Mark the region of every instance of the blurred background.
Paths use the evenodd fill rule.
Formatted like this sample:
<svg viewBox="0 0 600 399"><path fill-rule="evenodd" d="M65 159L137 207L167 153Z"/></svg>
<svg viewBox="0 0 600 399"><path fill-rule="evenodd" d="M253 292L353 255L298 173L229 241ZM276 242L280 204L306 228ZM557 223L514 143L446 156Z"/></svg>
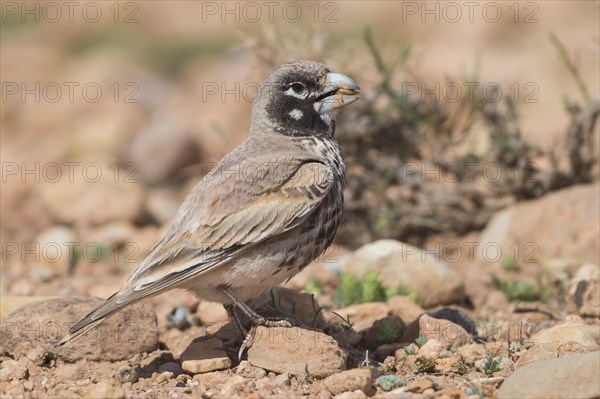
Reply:
<svg viewBox="0 0 600 399"><path fill-rule="evenodd" d="M318 60L355 79L362 86L363 98L340 115L337 134L349 166L345 219L331 256L337 260L363 245L386 237L435 252L457 269L485 270L483 293L474 293L469 299L474 306L487 303L488 291L500 290L511 299L513 286L503 286L503 281L527 281L524 296L532 300L547 299L535 279L543 259L575 259L599 263L598 172L599 3L595 1L509 2L475 2L471 3L362 1L288 2L196 2L182 1L124 2L2 2L1 36L2 109L0 113L2 172L1 209L2 263L0 293L15 295L76 295L109 296L162 235L185 196L213 164L247 137L251 103L258 85L277 64L298 59ZM491 260L468 243L492 242L506 251ZM493 281L481 260L499 266ZM535 266L520 267L524 259L535 259Z"/></svg>

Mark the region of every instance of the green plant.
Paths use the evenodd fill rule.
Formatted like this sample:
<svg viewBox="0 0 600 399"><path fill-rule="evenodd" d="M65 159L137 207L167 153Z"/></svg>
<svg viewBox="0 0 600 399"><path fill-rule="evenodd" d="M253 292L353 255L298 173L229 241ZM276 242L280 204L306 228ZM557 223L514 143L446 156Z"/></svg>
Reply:
<svg viewBox="0 0 600 399"><path fill-rule="evenodd" d="M420 334L418 338L415 341L416 344L419 348L423 346L428 340L424 334Z"/></svg>
<svg viewBox="0 0 600 399"><path fill-rule="evenodd" d="M554 288L552 284L548 279L544 279L541 275L537 275L535 283L528 280L502 281L496 277L493 278L493 284L506 295L509 300L534 301L540 301L546 304L554 292Z"/></svg>
<svg viewBox="0 0 600 399"><path fill-rule="evenodd" d="M518 269L518 265L514 258L515 257L504 257L501 261L502 267L507 271L517 271Z"/></svg>
<svg viewBox="0 0 600 399"><path fill-rule="evenodd" d="M383 320L379 325L376 334L378 341L384 344L395 342L400 336L402 332L398 325L388 320Z"/></svg>
<svg viewBox="0 0 600 399"><path fill-rule="evenodd" d="M323 293L323 286L319 279L313 278L309 280L304 288L305 291L309 293L315 294L319 294Z"/></svg>
<svg viewBox="0 0 600 399"><path fill-rule="evenodd" d="M346 272L341 272L340 280L337 291L338 303L342 306L347 306L359 302L361 298L361 284L357 278L353 274Z"/></svg>
<svg viewBox="0 0 600 399"><path fill-rule="evenodd" d="M371 302L386 301L386 294L384 290L379 281L379 277L377 271L371 270L366 273L363 278L361 286L361 302Z"/></svg>
<svg viewBox="0 0 600 399"><path fill-rule="evenodd" d="M484 398L486 396L483 388L480 384L476 384L472 382L469 382L465 392L469 396L476 395L480 398Z"/></svg>
<svg viewBox="0 0 600 399"><path fill-rule="evenodd" d="M497 357L499 358L494 358L491 354L487 354L485 360L484 366L484 370L485 374L489 376L497 372L502 370L501 366L502 356Z"/></svg>
<svg viewBox="0 0 600 399"><path fill-rule="evenodd" d="M354 274L347 272L342 272L340 276L340 280L337 287L337 301L339 305L346 306L357 303L361 303L382 301L383 302L394 296L402 295L409 296L415 303L420 304L421 301L417 293L403 285L392 288L388 287L384 288L381 284L378 272L374 270L369 270L360 281ZM310 292L309 289L323 289L320 285L314 286L310 280L305 289Z"/></svg>
<svg viewBox="0 0 600 399"><path fill-rule="evenodd" d="M404 347L404 353L407 355L415 355L416 353L416 352L412 346L408 346Z"/></svg>
<svg viewBox="0 0 600 399"><path fill-rule="evenodd" d="M464 362L463 358L461 356L458 361L454 364L452 365L451 370L453 372L457 374L462 375L466 374L468 370L468 368Z"/></svg>
<svg viewBox="0 0 600 399"><path fill-rule="evenodd" d="M418 372L426 373L435 371L436 362L435 359L428 358L422 357L418 357L415 362L416 368Z"/></svg>
<svg viewBox="0 0 600 399"><path fill-rule="evenodd" d="M421 305L422 301L418 294L413 290L402 284L400 286L387 288L386 287L385 292L386 300L395 296L407 296L413 300L416 304Z"/></svg>
<svg viewBox="0 0 600 399"><path fill-rule="evenodd" d="M382 375L376 379L376 383L381 389L385 391L389 391L395 388L403 386L405 384L403 380L399 377L393 374L389 374L387 375Z"/></svg>

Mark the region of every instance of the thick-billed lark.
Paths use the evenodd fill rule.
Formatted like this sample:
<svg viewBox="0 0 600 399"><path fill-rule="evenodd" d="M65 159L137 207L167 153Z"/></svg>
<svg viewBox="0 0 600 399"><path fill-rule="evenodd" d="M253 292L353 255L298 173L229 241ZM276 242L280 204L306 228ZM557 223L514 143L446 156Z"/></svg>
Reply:
<svg viewBox="0 0 600 399"><path fill-rule="evenodd" d="M253 104L250 134L247 140L227 155L196 185L179 210L170 229L141 262L120 290L71 328L69 334L60 342L63 344L86 332L116 312L145 298L176 288L188 289L203 300L223 303L235 316L234 307L240 308L256 325L278 325L254 312L245 302L295 275L317 257L331 244L342 217L345 168L339 145L334 138L336 111L359 99L359 86L347 76L334 72L322 64L310 61L300 61L282 65L268 76Z"/></svg>

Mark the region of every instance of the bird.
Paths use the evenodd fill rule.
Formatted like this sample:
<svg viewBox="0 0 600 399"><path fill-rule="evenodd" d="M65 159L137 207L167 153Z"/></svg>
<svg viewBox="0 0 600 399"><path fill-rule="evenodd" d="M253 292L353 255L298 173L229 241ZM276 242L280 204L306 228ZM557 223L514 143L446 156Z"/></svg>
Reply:
<svg viewBox="0 0 600 399"><path fill-rule="evenodd" d="M121 289L74 325L58 345L64 345L85 333L125 307L175 288L187 289L202 300L223 304L231 316L239 308L256 326L290 325L286 320L271 320L257 314L246 302L293 277L329 247L341 222L346 170L340 147L335 137L335 118L338 111L360 98L360 88L354 80L316 61L296 61L281 65L270 73L260 87L252 105L249 134L246 140L224 157L188 194L165 235L138 264Z"/></svg>

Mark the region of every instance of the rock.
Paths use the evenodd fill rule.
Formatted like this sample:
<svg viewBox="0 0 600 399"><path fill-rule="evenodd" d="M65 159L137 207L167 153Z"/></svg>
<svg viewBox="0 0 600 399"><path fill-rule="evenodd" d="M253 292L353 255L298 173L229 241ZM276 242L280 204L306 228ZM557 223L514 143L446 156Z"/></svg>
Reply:
<svg viewBox="0 0 600 399"><path fill-rule="evenodd" d="M460 310L451 308L443 308L433 312L428 312L428 316L437 319L443 320L447 320L462 327L465 331L471 335L476 335L477 329L474 321L464 312Z"/></svg>
<svg viewBox="0 0 600 399"><path fill-rule="evenodd" d="M48 228L43 231L36 237L35 242L39 244L40 248L43 248L43 258L45 264L47 261L56 273L64 274L68 271L71 261L71 255L69 246L78 243L76 235L69 227L57 225Z"/></svg>
<svg viewBox="0 0 600 399"><path fill-rule="evenodd" d="M234 375L224 384L221 390L221 395L226 398L231 397L235 397L248 381L249 380L238 375Z"/></svg>
<svg viewBox="0 0 600 399"><path fill-rule="evenodd" d="M248 361L244 360L237 365L236 370L236 374L240 375L247 378L258 379L266 376L266 371L261 368L252 366ZM283 373L286 374L288 373Z"/></svg>
<svg viewBox="0 0 600 399"><path fill-rule="evenodd" d="M116 371L114 378L122 384L129 383L134 383L138 381L138 374L135 368L128 366L123 366Z"/></svg>
<svg viewBox="0 0 600 399"><path fill-rule="evenodd" d="M420 379L412 382L407 385L404 390L407 392L417 393L421 393L428 389L430 389L433 387L433 383L430 379L426 378L422 378Z"/></svg>
<svg viewBox="0 0 600 399"><path fill-rule="evenodd" d="M344 318L348 318L354 323L353 330L360 331L370 327L375 321L383 318L389 315L389 309L386 303L380 302L373 302L369 303L355 304L335 310L335 312ZM342 323L343 321L336 315L332 314L327 318L334 323Z"/></svg>
<svg viewBox="0 0 600 399"><path fill-rule="evenodd" d="M373 353L374 357L378 360L385 360L389 356L394 356L398 350L403 350L406 344L398 343L392 343L390 344L384 344L377 347Z"/></svg>
<svg viewBox="0 0 600 399"><path fill-rule="evenodd" d="M571 279L568 294L569 308L575 310L581 315L585 317L600 317L600 265L589 263L584 263L578 270L574 277Z"/></svg>
<svg viewBox="0 0 600 399"><path fill-rule="evenodd" d="M458 348L457 353L464 358L465 363L473 365L477 360L484 358L486 355L486 351L484 346L479 344L468 344Z"/></svg>
<svg viewBox="0 0 600 399"><path fill-rule="evenodd" d="M46 350L39 346L37 346L28 352L26 356L33 364L37 366L41 366L45 364L49 359L51 357Z"/></svg>
<svg viewBox="0 0 600 399"><path fill-rule="evenodd" d="M538 398L558 397L581 398L595 398L600 396L600 384L598 384L598 375L600 375L600 351L590 353L566 356L558 359L542 360L533 362L517 369L512 375L507 378L497 392L498 399L519 397Z"/></svg>
<svg viewBox="0 0 600 399"><path fill-rule="evenodd" d="M167 372L171 373L175 377L183 373L184 370L182 368L178 363L174 362L168 362L163 364L159 367L157 371L159 374Z"/></svg>
<svg viewBox="0 0 600 399"><path fill-rule="evenodd" d="M367 396L363 391L359 390L354 390L356 391L350 391L344 392L335 396L334 399L365 399L368 397Z"/></svg>
<svg viewBox="0 0 600 399"><path fill-rule="evenodd" d="M84 376L84 371L81 365L73 364L63 364L58 366L55 370L55 377L60 381L76 381L82 379Z"/></svg>
<svg viewBox="0 0 600 399"><path fill-rule="evenodd" d="M462 367L460 364L461 360L459 356L452 355L452 357L442 358L435 358L436 363L435 370L438 372L442 373L455 372Z"/></svg>
<svg viewBox="0 0 600 399"><path fill-rule="evenodd" d="M140 132L133 140L128 148L124 157L124 163L131 162L139 168L139 173L137 177L151 183L160 183L175 175L183 168L201 161L200 150L192 135L177 119L170 117L164 117L154 121L145 129Z"/></svg>
<svg viewBox="0 0 600 399"><path fill-rule="evenodd" d="M568 322L570 323L559 324L549 328L542 330L531 336L530 342L536 345L543 344L557 343L570 341L574 341L593 350L598 350L598 344L600 341L600 329L596 326Z"/></svg>
<svg viewBox="0 0 600 399"><path fill-rule="evenodd" d="M223 349L223 343L220 339L212 337L206 338L202 337L196 339L185 349L181 355L182 369L193 374L197 374L226 369L231 368L231 361Z"/></svg>
<svg viewBox="0 0 600 399"><path fill-rule="evenodd" d="M152 379L154 383L159 384L164 384L174 377L174 373L167 371L165 371L161 373L157 372L153 374L153 378Z"/></svg>
<svg viewBox="0 0 600 399"><path fill-rule="evenodd" d="M28 368L22 363L15 360L6 360L2 362L2 368L0 368L0 382L7 382L13 380L22 380L27 379L29 375Z"/></svg>
<svg viewBox="0 0 600 399"><path fill-rule="evenodd" d="M574 341L565 341L567 342L553 343L548 344L546 343L535 345L527 350L519 359L514 366L518 368L530 363L541 360L554 359L574 354L590 352L589 348L582 345Z"/></svg>
<svg viewBox="0 0 600 399"><path fill-rule="evenodd" d="M67 333L70 326L103 302L101 299L86 297L66 297L31 303L18 309L2 322L0 326L5 346L14 358L28 353L38 345L49 353L69 362L75 362L81 359L100 361L114 361L127 359L139 353L150 352L158 348L158 332L156 316L148 305L138 304L131 306L116 314L82 336L60 347L55 346Z"/></svg>
<svg viewBox="0 0 600 399"><path fill-rule="evenodd" d="M360 279L370 270L378 271L379 280L383 287L393 289L404 287L414 292L422 302L422 306L427 307L443 304L448 304L462 301L464 297L464 288L460 277L445 263L432 254L398 241L392 240L380 240L363 246L350 255L345 264L345 270L355 275Z"/></svg>
<svg viewBox="0 0 600 399"><path fill-rule="evenodd" d="M450 321L433 318L428 315L424 315L420 317L419 322L420 332L428 339L435 339L446 349L453 347L457 348L470 342L472 337L460 326Z"/></svg>
<svg viewBox="0 0 600 399"><path fill-rule="evenodd" d="M353 369L334 374L328 377L323 381L324 385L329 392L334 395L349 391L361 390L363 392L368 395L372 389L372 375L370 369Z"/></svg>
<svg viewBox="0 0 600 399"><path fill-rule="evenodd" d="M303 375L308 374L317 378L323 378L345 369L346 356L333 338L317 331L311 331L295 327L288 328L284 327L267 328L258 326L252 346L248 351L248 361L254 366L263 368L279 374L286 372L293 375Z"/></svg>
<svg viewBox="0 0 600 399"><path fill-rule="evenodd" d="M387 305L392 313L398 316L406 323L411 322L415 320L421 315L425 313L422 307L416 304L410 297L406 296L394 296L387 301Z"/></svg>
<svg viewBox="0 0 600 399"><path fill-rule="evenodd" d="M540 360L553 359L572 354L596 351L600 348L598 341L600 341L600 332L597 326L592 326L581 323L565 323L540 331L534 335L526 342L532 346L519 359L516 364L517 369L529 363Z"/></svg>
<svg viewBox="0 0 600 399"><path fill-rule="evenodd" d="M515 254L515 243L518 243L522 261L527 262L525 257L531 255L531 250L527 251L526 244L535 243L535 257L527 260L531 262L536 261L537 257L576 259L588 260L597 264L600 263L600 244L598 240L600 233L600 205L600 186L596 183L592 184L575 186L554 192L534 200L520 202L497 213L491 219L482 233L479 244L479 248L489 245L499 248L501 254ZM481 256L486 251L476 251Z"/></svg>
<svg viewBox="0 0 600 399"><path fill-rule="evenodd" d="M288 373L283 373L274 378L273 382L274 382L276 386L285 386L290 384L290 377Z"/></svg>
<svg viewBox="0 0 600 399"><path fill-rule="evenodd" d="M426 343L419 348L418 355L431 359L437 359L437 358L450 356L451 354L444 345L435 339L429 339Z"/></svg>
<svg viewBox="0 0 600 399"><path fill-rule="evenodd" d="M4 319L10 314L20 308L28 304L41 301L48 301L57 297L37 296L24 296L2 295L0 302L0 320Z"/></svg>
<svg viewBox="0 0 600 399"><path fill-rule="evenodd" d="M266 317L287 317L292 318L301 326L312 328L321 329L327 325L322 312L318 312L319 307L318 303L314 302L310 294L287 288L281 287L274 287L273 289L262 294L258 297L252 300L249 304L257 313Z"/></svg>
<svg viewBox="0 0 600 399"><path fill-rule="evenodd" d="M399 340L404 334L405 324L397 315L390 315L392 316L387 316L374 322L372 326L363 331L363 338L362 340L365 347L372 350L383 344L390 344Z"/></svg>
<svg viewBox="0 0 600 399"><path fill-rule="evenodd" d="M108 165L104 166L97 164L89 171L94 175L86 177L87 181L82 177L87 175L83 173L75 173L75 179L71 182L67 179L61 180L55 184L46 184L40 185L40 193L42 200L52 216L59 222L69 224L88 224L101 225L113 221L124 221L135 222L139 220L143 214L144 206L144 192L141 184L121 182L115 182L113 178L113 172ZM96 181L96 171L105 176Z"/></svg>
<svg viewBox="0 0 600 399"><path fill-rule="evenodd" d="M125 392L122 387L113 385L107 381L101 381L92 389L87 397L95 399L121 399L125 398Z"/></svg>

